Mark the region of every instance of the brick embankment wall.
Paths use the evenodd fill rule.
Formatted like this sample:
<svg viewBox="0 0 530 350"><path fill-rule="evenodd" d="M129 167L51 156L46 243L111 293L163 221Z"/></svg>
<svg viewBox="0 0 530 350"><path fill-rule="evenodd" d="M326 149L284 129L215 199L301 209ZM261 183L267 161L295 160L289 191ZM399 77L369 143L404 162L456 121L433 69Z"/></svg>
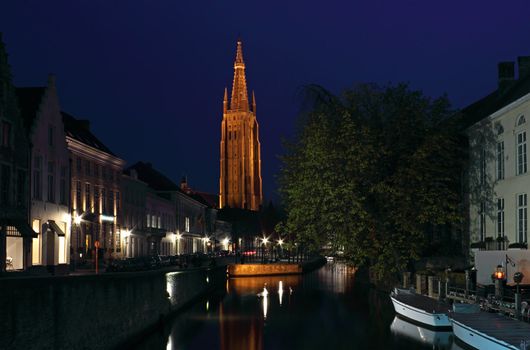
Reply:
<svg viewBox="0 0 530 350"><path fill-rule="evenodd" d="M233 277L260 276L275 275L280 275L299 274L313 270L325 264L325 258L318 258L302 263L284 263L262 264L233 264L229 265L228 270L229 275Z"/></svg>
<svg viewBox="0 0 530 350"><path fill-rule="evenodd" d="M156 325L166 317L226 280L226 267L219 267L212 269L202 269L190 271L170 272L157 271L79 276L59 277L0 278L0 349L105 349L112 348Z"/></svg>

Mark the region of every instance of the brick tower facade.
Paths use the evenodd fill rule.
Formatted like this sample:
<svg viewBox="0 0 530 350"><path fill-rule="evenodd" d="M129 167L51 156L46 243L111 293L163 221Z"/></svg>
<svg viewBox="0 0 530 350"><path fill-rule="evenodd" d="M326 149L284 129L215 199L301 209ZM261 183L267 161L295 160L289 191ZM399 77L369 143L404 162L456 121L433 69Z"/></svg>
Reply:
<svg viewBox="0 0 530 350"><path fill-rule="evenodd" d="M256 104L254 94L252 92L252 105L249 104L242 49L242 42L238 39L236 57L234 64L234 73L233 86L229 106L227 89L225 88L223 104L223 116L221 130L220 155L220 208L226 207L259 210L262 203L262 187L259 130L256 114Z"/></svg>

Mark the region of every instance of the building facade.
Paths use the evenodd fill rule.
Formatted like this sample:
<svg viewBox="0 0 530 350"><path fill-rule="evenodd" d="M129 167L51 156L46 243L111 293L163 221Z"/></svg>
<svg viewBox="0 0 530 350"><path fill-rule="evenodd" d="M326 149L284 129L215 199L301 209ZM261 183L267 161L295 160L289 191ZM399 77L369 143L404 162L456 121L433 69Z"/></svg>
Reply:
<svg viewBox="0 0 530 350"><path fill-rule="evenodd" d="M465 121L470 126L468 130L470 151L469 183L470 193L469 217L471 249L478 270L477 281L484 284L491 283L490 275L498 264L506 270L509 283L513 281L510 272L521 271L526 275L530 274L530 255L528 250L528 197L530 193L530 175L528 167L527 140L530 130L530 57L518 57L518 78L515 76L515 62L499 62L499 84L497 90L463 110Z"/></svg>
<svg viewBox="0 0 530 350"><path fill-rule="evenodd" d="M38 236L32 240L32 265L46 267L52 273L67 273L70 254L70 235L71 218L69 209L70 197L70 179L69 157L63 123L55 83L55 76L49 76L47 87L39 87L17 88L17 93L20 109L31 146L30 160L31 164L30 191L31 200L30 213L30 224Z"/></svg>
<svg viewBox="0 0 530 350"><path fill-rule="evenodd" d="M120 223L122 210L121 203L121 176L125 162L114 154L100 141L92 134L87 120L79 120L66 113L62 112L67 144L70 156L71 172L71 202L73 222L71 243L77 261L81 263L87 260L94 260L96 248L99 254L99 258L105 260L123 256L123 252Z"/></svg>
<svg viewBox="0 0 530 350"><path fill-rule="evenodd" d="M30 165L29 161L30 155L29 149L30 145L19 110L15 89L12 83L11 73L6 50L0 33L0 273L10 270L20 270L31 266L32 258L31 250L32 239L38 237L28 224L29 218L29 198L28 194Z"/></svg>
<svg viewBox="0 0 530 350"><path fill-rule="evenodd" d="M147 226L147 215L146 206L148 187L146 183L138 179L138 174L134 169L127 173L122 174L123 212L121 225L123 232L123 243L125 252L124 257L134 257L147 256L148 252L148 247L145 229Z"/></svg>
<svg viewBox="0 0 530 350"><path fill-rule="evenodd" d="M225 88L223 104L223 117L221 125L220 160L220 191L219 204L220 208L228 207L255 210L259 210L262 203L262 188L259 128L256 116L256 103L254 93L252 93L252 105L249 104L242 48L242 42L238 39L236 57L234 64L234 77L230 103L229 105L227 89Z"/></svg>

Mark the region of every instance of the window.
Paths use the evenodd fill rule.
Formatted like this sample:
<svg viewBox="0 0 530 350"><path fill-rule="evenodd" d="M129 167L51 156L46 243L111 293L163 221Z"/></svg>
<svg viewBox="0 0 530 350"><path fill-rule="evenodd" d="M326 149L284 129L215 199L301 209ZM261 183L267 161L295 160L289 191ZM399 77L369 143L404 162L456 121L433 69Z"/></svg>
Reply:
<svg viewBox="0 0 530 350"><path fill-rule="evenodd" d="M519 116L519 117L517 121L516 126L518 126L522 125L526 122L525 117L526 116L523 115Z"/></svg>
<svg viewBox="0 0 530 350"><path fill-rule="evenodd" d="M102 209L102 213L107 213L107 201L106 190L107 189L103 188L101 190L101 199Z"/></svg>
<svg viewBox="0 0 530 350"><path fill-rule="evenodd" d="M76 209L78 210L82 209L82 195L81 191L82 191L81 187L81 183L80 181L76 181Z"/></svg>
<svg viewBox="0 0 530 350"><path fill-rule="evenodd" d="M150 218L150 214L147 214L147 227L148 227L152 226L150 225L151 223Z"/></svg>
<svg viewBox="0 0 530 350"><path fill-rule="evenodd" d="M17 207L25 207L26 205L26 171L22 170L18 170L17 173L17 186L16 201Z"/></svg>
<svg viewBox="0 0 530 350"><path fill-rule="evenodd" d="M157 228L157 217L154 215L152 215L152 218L151 227L156 228Z"/></svg>
<svg viewBox="0 0 530 350"><path fill-rule="evenodd" d="M42 157L38 156L37 155L34 159L33 181L33 198L37 200L42 200Z"/></svg>
<svg viewBox="0 0 530 350"><path fill-rule="evenodd" d="M48 176L47 197L47 201L50 202L54 203L55 201L55 192L54 171L54 163L52 162L48 162Z"/></svg>
<svg viewBox="0 0 530 350"><path fill-rule="evenodd" d="M480 213L479 211L480 223L479 231L480 237L480 241L484 241L486 236L486 207L485 202L481 202L480 205Z"/></svg>
<svg viewBox="0 0 530 350"><path fill-rule="evenodd" d="M105 166L102 166L102 177L105 181L107 178L107 170Z"/></svg>
<svg viewBox="0 0 530 350"><path fill-rule="evenodd" d="M94 166L94 175L97 179L99 176L99 165L95 163Z"/></svg>
<svg viewBox="0 0 530 350"><path fill-rule="evenodd" d="M67 200L66 193L67 193L66 188L66 167L64 166L62 166L60 170L60 189L59 187L60 193L60 204L65 205L67 204Z"/></svg>
<svg viewBox="0 0 530 350"><path fill-rule="evenodd" d="M504 179L505 174L504 163L504 141L501 141L497 143L497 180L501 180Z"/></svg>
<svg viewBox="0 0 530 350"><path fill-rule="evenodd" d="M51 125L49 125L48 130L48 145L51 147L55 146L54 145L54 127Z"/></svg>
<svg viewBox="0 0 530 350"><path fill-rule="evenodd" d="M110 214L111 212L114 216L114 193L113 191L109 191L108 196L109 201L109 205L108 208Z"/></svg>
<svg viewBox="0 0 530 350"><path fill-rule="evenodd" d="M0 203L5 204L9 204L10 199L9 192L10 185L11 179L11 169L9 165L2 164L1 168L0 177Z"/></svg>
<svg viewBox="0 0 530 350"><path fill-rule="evenodd" d="M117 216L120 211L120 194L119 192L115 192L116 200L115 199L116 205L116 214Z"/></svg>
<svg viewBox="0 0 530 350"><path fill-rule="evenodd" d="M519 194L517 204L517 224L518 242L522 243L527 241L527 194Z"/></svg>
<svg viewBox="0 0 530 350"><path fill-rule="evenodd" d="M527 168L526 145L526 132L521 132L517 134L517 175L524 174L527 172Z"/></svg>
<svg viewBox="0 0 530 350"><path fill-rule="evenodd" d="M32 241L32 264L35 265L40 265L41 263L41 235L40 220L38 219L34 219L32 223L32 229L38 234L37 238L33 238Z"/></svg>
<svg viewBox="0 0 530 350"><path fill-rule="evenodd" d="M89 183L86 183L85 186L85 211L89 212L93 211L90 209L92 208L91 197L91 187Z"/></svg>
<svg viewBox="0 0 530 350"><path fill-rule="evenodd" d="M158 220L158 227L159 229L162 228L161 222L161 218L159 215Z"/></svg>
<svg viewBox="0 0 530 350"><path fill-rule="evenodd" d="M76 162L76 169L78 174L81 174L82 168L82 161L81 157L77 157Z"/></svg>
<svg viewBox="0 0 530 350"><path fill-rule="evenodd" d="M504 199L502 198L498 198L497 203L497 233L498 237L503 237L505 236L504 223Z"/></svg>
<svg viewBox="0 0 530 350"><path fill-rule="evenodd" d="M2 121L2 128L1 133L2 131L2 137L1 141L2 147L10 147L11 143L11 125L10 123L6 121Z"/></svg>
<svg viewBox="0 0 530 350"><path fill-rule="evenodd" d="M100 192L98 187L96 186L94 186L94 212L98 214L100 213Z"/></svg>
<svg viewBox="0 0 530 350"><path fill-rule="evenodd" d="M185 230L186 232L190 232L190 219L191 218L187 217L185 219Z"/></svg>

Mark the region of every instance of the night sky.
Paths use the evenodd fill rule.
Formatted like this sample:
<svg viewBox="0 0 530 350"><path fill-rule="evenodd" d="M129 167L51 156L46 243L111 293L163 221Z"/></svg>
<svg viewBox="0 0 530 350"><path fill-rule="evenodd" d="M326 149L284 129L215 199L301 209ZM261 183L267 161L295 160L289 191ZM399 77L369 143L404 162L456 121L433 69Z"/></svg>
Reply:
<svg viewBox="0 0 530 350"><path fill-rule="evenodd" d="M186 174L191 188L217 193L219 181L219 146L224 86L231 88L237 36L242 38L249 90L255 89L262 150L262 171L265 199L277 199L275 178L280 166L278 155L282 153L281 138L292 136L300 104L299 90L306 84L317 83L337 93L360 82L405 82L433 97L447 93L454 107L461 108L497 88L497 61L515 60L518 55L530 55L530 5L529 1L395 1L189 1L173 0L71 1L15 0L0 3L0 29L7 47L15 84L19 86L38 86L46 83L48 73L56 73L60 102L64 110L78 117L91 120L92 130L111 150L130 164L139 160L148 161L176 181Z"/></svg>

